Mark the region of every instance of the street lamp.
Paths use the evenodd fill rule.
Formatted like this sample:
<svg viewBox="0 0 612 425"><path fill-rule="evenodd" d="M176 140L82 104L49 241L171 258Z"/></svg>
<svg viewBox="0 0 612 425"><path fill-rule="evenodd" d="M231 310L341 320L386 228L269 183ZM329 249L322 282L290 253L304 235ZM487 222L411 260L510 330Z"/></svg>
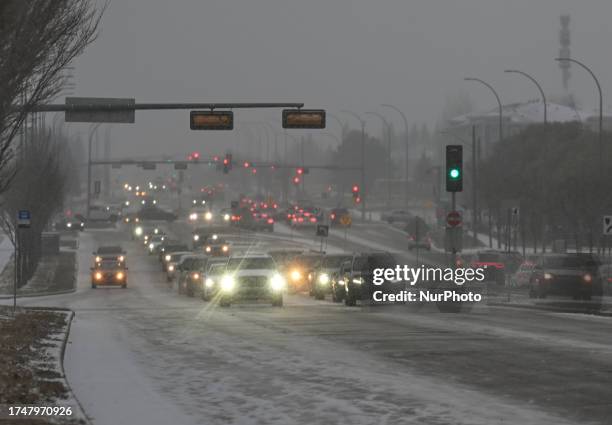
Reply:
<svg viewBox="0 0 612 425"><path fill-rule="evenodd" d="M366 188L365 163L365 131L366 121L357 114L351 111L345 110L340 111L344 113L352 116L358 120L361 126L361 185L362 191L361 210L362 220L365 220L366 196L367 191Z"/></svg>
<svg viewBox="0 0 612 425"><path fill-rule="evenodd" d="M514 73L519 74L524 76L533 82L537 87L540 92L541 95L544 108L544 123L546 126L547 122L547 102L545 94L540 84L530 75L523 71L510 69L511 70L506 70L503 72L508 73Z"/></svg>
<svg viewBox="0 0 612 425"><path fill-rule="evenodd" d="M486 82L480 79L476 78L464 78L465 81L473 81L478 82L490 89L495 96L498 103L499 109L499 142L503 141L502 140L503 113L503 109L502 104L500 98L498 94L492 86Z"/></svg>
<svg viewBox="0 0 612 425"><path fill-rule="evenodd" d="M603 176L603 99L601 86L597 78L592 70L583 63L575 59L569 58L555 58L556 61L568 61L576 64L580 66L588 72L592 77L596 84L598 90L599 96L599 131L598 135L599 149L599 167L602 178Z"/></svg>
<svg viewBox="0 0 612 425"><path fill-rule="evenodd" d="M409 199L409 188L408 184L409 176L409 130L408 121L404 113L400 109L393 105L387 104L382 104L381 106L393 109L400 114L404 122L405 128L405 182L405 199L406 207L408 207Z"/></svg>
<svg viewBox="0 0 612 425"><path fill-rule="evenodd" d="M388 121L380 114L376 112L366 112L365 114L369 115L376 116L381 119L386 129L387 137L387 157L386 176L387 183L386 185L387 189L386 198L386 202L387 208L390 203L390 199L391 187L390 189L391 181L391 136L390 125Z"/></svg>

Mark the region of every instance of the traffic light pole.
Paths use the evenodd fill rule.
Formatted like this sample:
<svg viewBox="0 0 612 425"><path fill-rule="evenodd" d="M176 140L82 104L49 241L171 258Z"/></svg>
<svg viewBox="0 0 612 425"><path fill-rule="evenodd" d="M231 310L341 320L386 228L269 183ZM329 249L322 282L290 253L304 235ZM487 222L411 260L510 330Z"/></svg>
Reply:
<svg viewBox="0 0 612 425"><path fill-rule="evenodd" d="M456 233L460 228L456 227L451 230L452 237L450 238L452 267L456 267L457 263L457 242ZM456 211L456 192L451 192L451 211Z"/></svg>

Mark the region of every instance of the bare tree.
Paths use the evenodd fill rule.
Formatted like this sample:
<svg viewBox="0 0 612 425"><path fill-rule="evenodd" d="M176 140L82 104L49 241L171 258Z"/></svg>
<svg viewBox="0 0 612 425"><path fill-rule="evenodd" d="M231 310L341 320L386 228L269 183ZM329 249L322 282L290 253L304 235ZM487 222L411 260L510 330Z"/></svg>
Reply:
<svg viewBox="0 0 612 425"><path fill-rule="evenodd" d="M71 166L72 160L68 139L49 130L36 133L21 151L16 161L17 172L7 190L3 193L0 214L0 227L15 245L16 239L15 231L17 212L21 209L28 209L32 215L31 227L20 235L18 242L20 246L20 260L19 269L24 283L32 275L41 256L41 235L53 217L62 207L67 191L68 183L76 170Z"/></svg>
<svg viewBox="0 0 612 425"><path fill-rule="evenodd" d="M66 81L65 70L73 60L83 52L86 47L96 39L100 20L105 6L97 10L93 0L2 0L0 4L0 73L0 170L13 170L2 174L3 178L0 182L0 193L5 190L16 172L14 160L17 149L14 145L14 141L25 119L35 106L47 102L55 97L61 90ZM15 108L15 104L23 106Z"/></svg>

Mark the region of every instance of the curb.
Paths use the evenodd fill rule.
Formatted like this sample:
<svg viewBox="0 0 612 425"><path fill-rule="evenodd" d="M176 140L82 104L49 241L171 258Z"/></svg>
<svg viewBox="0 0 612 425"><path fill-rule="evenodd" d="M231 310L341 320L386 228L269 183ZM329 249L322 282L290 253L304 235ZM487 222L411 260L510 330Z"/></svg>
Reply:
<svg viewBox="0 0 612 425"><path fill-rule="evenodd" d="M75 316L74 311L67 309L55 309L54 311L67 311L71 313L67 317L68 322L64 339L62 344L61 351L61 359L60 363L63 379L69 392L72 396L76 402L80 411L80 415L81 417L87 425L92 425L90 418L86 415L85 411L81 403L78 399L69 382L66 376L64 365L64 361L66 349L68 342L71 326L73 320ZM49 309L52 312L54 309Z"/></svg>
<svg viewBox="0 0 612 425"><path fill-rule="evenodd" d="M73 293L77 291L77 290L78 289L75 288L71 289L58 291L54 291L38 293L26 294L19 294L18 293L17 298L29 298L47 296L60 295L64 294ZM13 295L0 295L0 300L11 299L13 298Z"/></svg>

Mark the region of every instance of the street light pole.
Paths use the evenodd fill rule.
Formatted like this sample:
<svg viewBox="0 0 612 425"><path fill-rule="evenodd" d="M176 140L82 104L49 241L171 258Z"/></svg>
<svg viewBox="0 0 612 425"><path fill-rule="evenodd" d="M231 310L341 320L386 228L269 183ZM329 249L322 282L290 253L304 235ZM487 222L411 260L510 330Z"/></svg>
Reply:
<svg viewBox="0 0 612 425"><path fill-rule="evenodd" d="M365 171L365 131L366 121L357 114L351 111L345 110L340 111L342 112L351 115L357 119L360 122L361 128L361 189L363 194L361 198L361 212L362 220L365 220L366 216L366 204L365 200L367 199L366 178Z"/></svg>
<svg viewBox="0 0 612 425"><path fill-rule="evenodd" d="M537 80L530 75L525 72L518 70L510 69L503 72L508 73L514 73L519 74L524 76L533 82L537 87L540 92L542 99L544 110L544 125L548 124L547 123L547 102L545 94L541 86L537 81Z"/></svg>
<svg viewBox="0 0 612 425"><path fill-rule="evenodd" d="M393 105L387 104L383 104L380 106L390 108L394 110L400 114L404 122L405 128L405 205L408 209L409 199L409 187L408 183L409 177L409 128L408 121L404 113L400 109Z"/></svg>
<svg viewBox="0 0 612 425"><path fill-rule="evenodd" d="M603 111L603 99L601 86L596 76L592 70L583 63L575 59L569 58L555 58L556 61L568 61L576 64L580 66L588 72L592 77L596 84L598 90L599 96L599 130L598 134L599 150L599 170L602 178L603 176Z"/></svg>
<svg viewBox="0 0 612 425"><path fill-rule="evenodd" d="M88 164L87 187L87 194L86 217L89 222L90 217L91 203L91 189L92 167L92 142L93 136L97 130L101 123L97 123L90 127L88 142Z"/></svg>
<svg viewBox="0 0 612 425"><path fill-rule="evenodd" d="M387 181L386 188L386 205L388 208L390 204L391 182L391 136L390 125L388 121L380 114L376 112L366 112L366 114L376 116L381 119L386 129L387 137L387 156L386 177Z"/></svg>
<svg viewBox="0 0 612 425"><path fill-rule="evenodd" d="M490 89L495 96L498 103L499 109L499 142L502 142L503 138L503 109L502 104L500 98L498 94L492 86L486 82L480 79L476 78L464 78L465 81L473 81L478 82Z"/></svg>

